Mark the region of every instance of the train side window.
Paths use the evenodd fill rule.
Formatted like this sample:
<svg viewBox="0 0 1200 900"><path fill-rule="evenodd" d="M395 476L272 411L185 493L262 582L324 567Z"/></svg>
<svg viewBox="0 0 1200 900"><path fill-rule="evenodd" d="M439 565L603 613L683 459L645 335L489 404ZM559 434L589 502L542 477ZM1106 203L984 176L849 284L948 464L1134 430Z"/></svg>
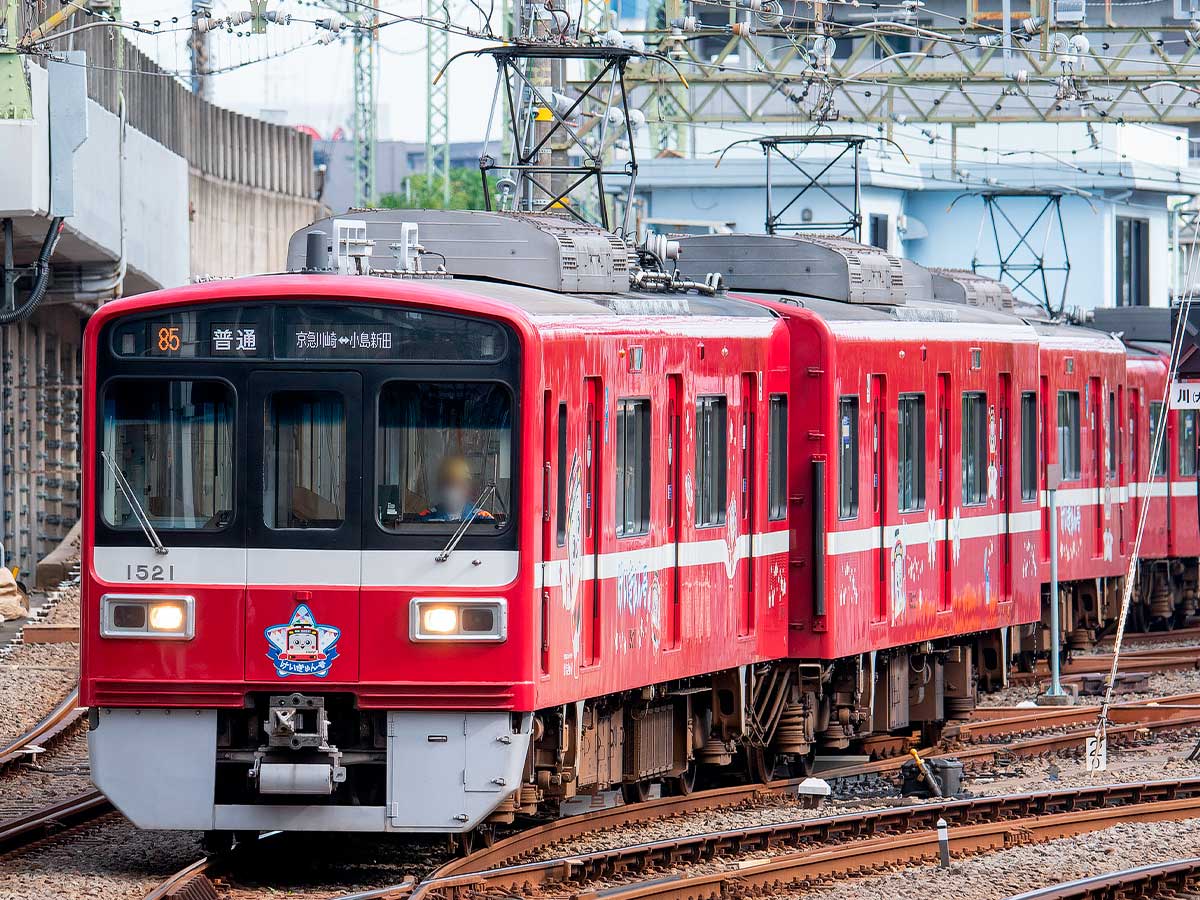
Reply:
<svg viewBox="0 0 1200 900"><path fill-rule="evenodd" d="M567 403L560 403L558 409L557 438L557 474L556 497L556 545L560 547L564 546L566 537L568 468L567 453Z"/></svg>
<svg viewBox="0 0 1200 900"><path fill-rule="evenodd" d="M1181 476L1193 476L1197 474L1197 410L1184 410L1179 413L1178 446L1178 471Z"/></svg>
<svg viewBox="0 0 1200 900"><path fill-rule="evenodd" d="M649 531L650 511L650 402L645 399L623 399L618 401L616 413L616 536L621 537L645 534Z"/></svg>
<svg viewBox="0 0 1200 900"><path fill-rule="evenodd" d="M1167 459L1168 455L1166 435L1161 438L1161 444L1159 444L1159 430L1165 428L1166 422L1163 403L1155 401L1149 404L1150 426L1150 449L1154 460L1152 476L1163 477L1167 474ZM1154 453L1157 445L1158 452Z"/></svg>
<svg viewBox="0 0 1200 900"><path fill-rule="evenodd" d="M727 455L726 398L722 396L705 396L696 398L696 449L695 468L696 490L695 524L700 527L720 525L726 521L727 474Z"/></svg>
<svg viewBox="0 0 1200 900"><path fill-rule="evenodd" d="M962 399L962 501L964 505L980 505L987 502L987 480L986 461L988 441L987 406L986 394L982 392L964 392Z"/></svg>
<svg viewBox="0 0 1200 900"><path fill-rule="evenodd" d="M859 473L858 467L859 431L859 401L857 396L846 396L839 399L838 410L838 470L839 492L839 519L856 519L858 512Z"/></svg>
<svg viewBox="0 0 1200 900"><path fill-rule="evenodd" d="M913 394L901 394L898 399L898 511L903 512L921 511L925 506L925 394Z"/></svg>
<svg viewBox="0 0 1200 900"><path fill-rule="evenodd" d="M1081 476L1080 419L1080 397L1078 391L1065 391L1058 391L1057 410L1058 455L1064 481L1078 480Z"/></svg>
<svg viewBox="0 0 1200 900"><path fill-rule="evenodd" d="M1108 398L1108 417L1106 433L1107 448L1106 457L1107 471L1109 475L1115 474L1117 463L1117 420L1116 393L1110 391Z"/></svg>
<svg viewBox="0 0 1200 900"><path fill-rule="evenodd" d="M768 519L774 521L785 519L787 510L787 398L783 395L771 395L769 403L769 476Z"/></svg>
<svg viewBox="0 0 1200 900"><path fill-rule="evenodd" d="M1038 492L1037 469L1037 401L1035 392L1023 392L1021 396L1021 499L1027 501L1037 500Z"/></svg>
<svg viewBox="0 0 1200 900"><path fill-rule="evenodd" d="M339 393L327 391L280 391L271 395L266 407L263 512L266 526L273 529L309 528L328 529L340 527L345 517L347 477L347 434L344 401Z"/></svg>

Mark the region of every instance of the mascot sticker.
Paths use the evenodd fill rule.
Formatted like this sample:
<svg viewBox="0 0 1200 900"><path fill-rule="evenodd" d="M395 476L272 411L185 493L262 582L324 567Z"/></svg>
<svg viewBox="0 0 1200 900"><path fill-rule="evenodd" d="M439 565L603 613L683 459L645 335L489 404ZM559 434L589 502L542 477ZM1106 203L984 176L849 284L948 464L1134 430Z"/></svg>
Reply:
<svg viewBox="0 0 1200 900"><path fill-rule="evenodd" d="M340 629L329 625L317 624L308 606L302 604L297 607L288 623L268 627L264 632L268 645L267 655L274 663L277 675L282 678L292 675L306 675L324 678L328 675L331 665L338 655L336 646L341 634Z"/></svg>

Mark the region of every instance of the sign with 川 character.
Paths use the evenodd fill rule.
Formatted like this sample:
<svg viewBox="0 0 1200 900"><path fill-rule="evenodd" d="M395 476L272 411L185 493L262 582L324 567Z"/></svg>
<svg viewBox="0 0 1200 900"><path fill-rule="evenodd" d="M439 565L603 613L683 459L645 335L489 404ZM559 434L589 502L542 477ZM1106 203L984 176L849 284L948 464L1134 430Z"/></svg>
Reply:
<svg viewBox="0 0 1200 900"><path fill-rule="evenodd" d="M1194 382L1172 382L1170 389L1170 408L1178 410L1200 409L1200 381Z"/></svg>

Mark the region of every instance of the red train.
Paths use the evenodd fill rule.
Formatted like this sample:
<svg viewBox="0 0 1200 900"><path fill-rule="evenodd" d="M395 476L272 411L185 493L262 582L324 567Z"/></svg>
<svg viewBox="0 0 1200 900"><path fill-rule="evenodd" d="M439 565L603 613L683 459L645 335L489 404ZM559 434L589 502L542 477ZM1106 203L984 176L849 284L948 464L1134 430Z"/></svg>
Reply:
<svg viewBox="0 0 1200 900"><path fill-rule="evenodd" d="M1046 463L1062 461L1060 598L1073 645L1088 643L1113 620L1140 503L1152 503L1137 609L1146 625L1194 611L1197 534L1194 419L1170 422L1169 477L1149 473L1149 425L1166 377L1162 347L1128 348L1108 333L1023 318L999 284L958 272L933 272L844 240L732 235L697 237L632 249L614 236L553 216L387 210L320 222L293 238L288 274L205 284L108 303L88 323L86 346L82 701L90 707L92 776L138 826L228 833L272 829L487 833L493 823L618 784L633 802L655 781L672 791L691 791L698 771L738 766L756 777L807 770L816 749L860 747L968 712L977 692L1044 649L1043 610L1049 606Z"/></svg>

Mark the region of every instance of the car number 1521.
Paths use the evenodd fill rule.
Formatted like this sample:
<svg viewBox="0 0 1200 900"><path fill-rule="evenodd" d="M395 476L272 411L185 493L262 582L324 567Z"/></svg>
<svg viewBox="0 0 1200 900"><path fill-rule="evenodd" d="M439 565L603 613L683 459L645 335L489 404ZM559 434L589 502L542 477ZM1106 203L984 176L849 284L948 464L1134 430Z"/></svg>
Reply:
<svg viewBox="0 0 1200 900"><path fill-rule="evenodd" d="M127 568L127 580L136 581L174 581L174 565L163 566L159 564L151 565L141 564L135 565L129 564Z"/></svg>

